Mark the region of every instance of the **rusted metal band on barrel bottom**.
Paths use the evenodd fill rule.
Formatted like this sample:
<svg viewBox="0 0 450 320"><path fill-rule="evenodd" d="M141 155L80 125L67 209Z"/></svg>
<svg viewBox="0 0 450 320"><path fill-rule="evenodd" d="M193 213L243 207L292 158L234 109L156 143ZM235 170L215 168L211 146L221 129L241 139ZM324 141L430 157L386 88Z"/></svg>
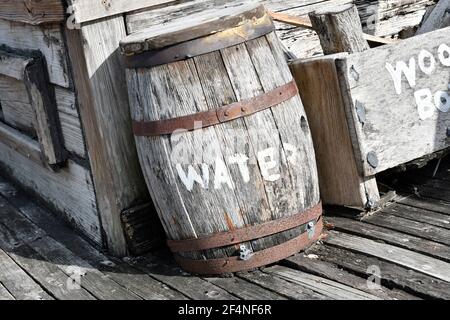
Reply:
<svg viewBox="0 0 450 320"><path fill-rule="evenodd" d="M322 205L320 201L317 205L303 212L271 221L261 224L237 229L226 232L217 233L209 236L200 238L183 240L168 240L168 245L173 253L205 250L210 249L224 247L249 241L262 238L301 226L311 221L317 221L322 214Z"/></svg>
<svg viewBox="0 0 450 320"><path fill-rule="evenodd" d="M275 27L269 15L265 14L262 18L250 20L242 25L222 31L203 37L188 41L161 49L153 51L146 51L139 53L124 56L124 61L125 67L130 69L137 68L145 68L157 66L188 59L205 54L231 47L253 40L275 31Z"/></svg>
<svg viewBox="0 0 450 320"><path fill-rule="evenodd" d="M260 267L282 260L303 250L316 241L322 233L323 229L323 223L321 216L316 225L313 237L309 237L306 231L299 236L282 244L260 251L254 253L250 260L242 260L238 257L234 257L206 260L194 260L183 258L175 254L175 259L180 266L187 271L196 274L210 275L236 272L254 269Z"/></svg>
<svg viewBox="0 0 450 320"><path fill-rule="evenodd" d="M156 136L160 135L171 134L179 130L186 130L190 131L205 128L251 115L256 113L278 105L292 98L298 94L298 89L294 80L284 85L279 87L266 93L248 100L234 103L215 109L186 116L164 120L144 122L146 121L133 121L133 131L136 136Z"/></svg>

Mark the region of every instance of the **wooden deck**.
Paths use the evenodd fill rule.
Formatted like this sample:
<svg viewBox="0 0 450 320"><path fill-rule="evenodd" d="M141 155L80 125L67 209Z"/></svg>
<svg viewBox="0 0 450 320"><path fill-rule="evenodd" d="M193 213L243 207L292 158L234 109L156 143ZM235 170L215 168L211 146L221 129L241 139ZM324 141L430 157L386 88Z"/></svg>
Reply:
<svg viewBox="0 0 450 320"><path fill-rule="evenodd" d="M402 192L395 201L381 211L359 218L356 211L340 208L327 208L327 237L308 251L266 268L226 278L205 278L190 276L175 266L166 251L138 258L114 259L103 254L60 222L50 212L5 179L0 177L0 299L195 299L267 299L271 300L298 299L450 299L450 158L446 157L435 177L431 178L435 163L421 170L383 179L387 184Z"/></svg>

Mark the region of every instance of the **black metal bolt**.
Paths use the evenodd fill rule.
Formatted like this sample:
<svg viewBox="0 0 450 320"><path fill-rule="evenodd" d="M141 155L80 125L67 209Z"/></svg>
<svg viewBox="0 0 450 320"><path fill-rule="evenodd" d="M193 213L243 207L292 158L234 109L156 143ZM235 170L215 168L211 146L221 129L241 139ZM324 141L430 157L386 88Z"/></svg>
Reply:
<svg viewBox="0 0 450 320"><path fill-rule="evenodd" d="M450 137L450 127L448 127L446 131L446 134L449 139Z"/></svg>

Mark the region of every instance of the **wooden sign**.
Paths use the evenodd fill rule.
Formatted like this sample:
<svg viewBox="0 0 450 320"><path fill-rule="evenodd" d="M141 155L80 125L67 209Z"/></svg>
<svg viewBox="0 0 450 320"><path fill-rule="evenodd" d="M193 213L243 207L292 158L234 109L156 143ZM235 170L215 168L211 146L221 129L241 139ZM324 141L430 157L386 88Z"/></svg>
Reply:
<svg viewBox="0 0 450 320"><path fill-rule="evenodd" d="M414 37L396 44L351 55L336 60L337 71L345 103L350 132L355 142L354 149L357 161L364 176L372 176L377 173L443 149L449 146L450 112L450 27L424 35Z"/></svg>

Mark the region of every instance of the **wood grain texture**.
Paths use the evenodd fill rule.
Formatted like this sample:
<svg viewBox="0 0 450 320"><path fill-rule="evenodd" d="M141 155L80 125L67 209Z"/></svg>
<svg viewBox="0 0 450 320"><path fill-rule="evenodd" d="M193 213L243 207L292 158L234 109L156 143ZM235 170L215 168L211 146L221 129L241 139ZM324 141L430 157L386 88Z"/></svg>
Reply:
<svg viewBox="0 0 450 320"><path fill-rule="evenodd" d="M25 84L21 81L17 80L13 78L0 75L0 99L2 106L3 121L7 124L27 134L31 137L36 137L35 120L35 114L34 109L30 101Z"/></svg>
<svg viewBox="0 0 450 320"><path fill-rule="evenodd" d="M365 176L371 176L377 173L443 149L447 147L449 142L445 132L450 125L449 113L442 112L433 107L431 116L425 119L421 119L415 97L415 92L421 89L429 88L433 94L439 90L447 90L449 83L449 68L440 62L437 55L438 47L449 43L448 29L442 29L429 34L407 39L396 44L370 50L366 52L354 54L337 62L338 73L346 101L346 108L352 133L355 153L360 172ZM403 75L397 93L392 78L387 68L388 63L395 67L398 61L402 61L407 64L415 58L415 85L411 88ZM435 69L430 76L420 70L418 55L424 50L429 51L436 60ZM371 151L378 159L379 165L374 169L368 162L368 155ZM363 125L359 120L356 109L357 105L365 109L365 121Z"/></svg>
<svg viewBox="0 0 450 320"><path fill-rule="evenodd" d="M355 5L347 5L326 9L322 9L315 11L309 15L314 30L318 33L324 53L325 54L332 54L342 52L349 52L349 53L365 51L369 48L368 44L364 37L357 9Z"/></svg>
<svg viewBox="0 0 450 320"><path fill-rule="evenodd" d="M382 300L374 295L339 283L331 280L329 280L296 270L280 266L274 266L263 270L268 273L276 275L290 282L304 286L325 295L334 300Z"/></svg>
<svg viewBox="0 0 450 320"><path fill-rule="evenodd" d="M75 20L77 23L81 23L121 14L128 12L137 10L168 3L175 1L173 0L136 0L132 1L122 0L108 0L102 1L80 0L70 0L69 3L74 7Z"/></svg>
<svg viewBox="0 0 450 320"><path fill-rule="evenodd" d="M78 229L94 242L101 245L102 241L100 223L98 219L96 199L90 173L88 170L69 160L67 166L57 172L53 172L16 152L0 142L0 159L2 172L11 176L22 185L32 190L36 194L59 211L63 213L66 218L76 225Z"/></svg>
<svg viewBox="0 0 450 320"><path fill-rule="evenodd" d="M64 21L65 15L64 4L62 0L5 0L0 3L0 19L15 21L35 25L50 23L60 22Z"/></svg>
<svg viewBox="0 0 450 320"><path fill-rule="evenodd" d="M375 180L371 178L367 179L360 176L353 150L350 133L345 112L344 102L340 92L339 81L336 74L335 60L346 54L339 54L323 58L315 58L304 61L299 60L289 65L296 80L309 121L315 148L319 174L319 180L322 198L325 203L361 207L366 207L369 202L376 203L379 199L378 189ZM335 169L339 166L339 170Z"/></svg>
<svg viewBox="0 0 450 320"><path fill-rule="evenodd" d="M121 211L148 200L148 194L139 164L131 129L131 123L124 71L119 54L119 42L125 35L125 28L123 18L119 16L83 26L80 31L76 30L67 31L69 53L72 62L82 125L84 127L90 162L97 195L100 215L107 239L108 249L116 255L122 256L127 253L125 240L120 219ZM109 32L105 38L105 30Z"/></svg>
<svg viewBox="0 0 450 320"><path fill-rule="evenodd" d="M40 165L45 166L44 157L38 142L32 139L28 136L20 132L1 122L0 123L0 138L1 142L25 157L32 160Z"/></svg>
<svg viewBox="0 0 450 320"><path fill-rule="evenodd" d="M179 161L171 157L176 146L168 136L136 138L139 155L149 188L168 236L172 239L188 239L268 221L301 212L320 202L314 151L305 113L300 98L296 97L273 108L242 119L193 132L182 133L179 138L186 153L194 156ZM137 121L151 121L176 117L216 108L233 102L252 98L291 81L292 77L285 62L283 52L274 33L253 41L199 57L153 68L127 71L131 106L133 119ZM208 167L210 179L203 188L197 183L189 190L178 175L180 164L184 171L190 165L199 173L203 165ZM258 166L257 154L269 147L274 148L274 158L280 178L269 181ZM251 247L255 252L283 242L299 234L299 229L251 242ZM217 159L223 162L232 180L230 185L223 184L220 188L214 187ZM249 178L245 179L230 158L238 152L249 158ZM236 254L236 246L221 250L209 250L203 254L207 257L221 257ZM297 150L295 164L289 161L291 153L286 149L293 145ZM191 253L185 253L192 258L197 258Z"/></svg>
<svg viewBox="0 0 450 320"><path fill-rule="evenodd" d="M433 9L428 16L422 23L417 32L417 35L429 32L442 28L450 26L450 15L449 11L450 7L450 0L440 0Z"/></svg>
<svg viewBox="0 0 450 320"><path fill-rule="evenodd" d="M315 254L323 261L329 261L351 272L361 276L367 279L370 275L368 271L370 267L377 266L382 270L381 277L381 284L409 292L422 298L429 299L446 299L450 296L449 292L450 284L447 282L425 274L412 270L412 269L391 263L378 258L372 257L353 251L332 246L316 246L309 253Z"/></svg>
<svg viewBox="0 0 450 320"><path fill-rule="evenodd" d="M2 284L15 299L20 300L53 300L53 298L49 295L23 270L0 248L0 258L2 262L0 265L0 281Z"/></svg>
<svg viewBox="0 0 450 320"><path fill-rule="evenodd" d="M404 266L411 269L431 276L445 281L449 282L450 278L450 264L437 259L432 258L413 252L393 246L379 243L374 241L333 231L330 235L326 242L332 245L356 251Z"/></svg>
<svg viewBox="0 0 450 320"><path fill-rule="evenodd" d="M60 25L53 24L46 26L33 26L25 24L12 22L0 19L0 33L1 43L10 47L18 49L31 50L39 50L44 56L46 60L50 81L54 84L67 88L70 84L68 72L66 50Z"/></svg>

